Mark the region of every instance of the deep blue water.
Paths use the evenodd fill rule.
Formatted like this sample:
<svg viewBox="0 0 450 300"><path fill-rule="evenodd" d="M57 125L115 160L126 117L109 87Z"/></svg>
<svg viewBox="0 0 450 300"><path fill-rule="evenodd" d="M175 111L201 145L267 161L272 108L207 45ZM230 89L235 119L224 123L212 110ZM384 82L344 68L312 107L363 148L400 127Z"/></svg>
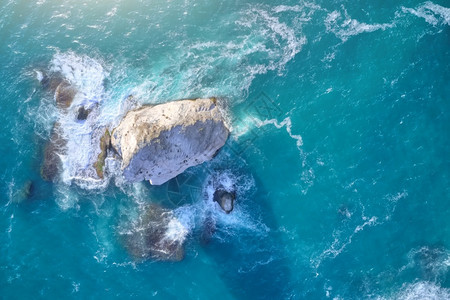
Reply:
<svg viewBox="0 0 450 300"><path fill-rule="evenodd" d="M309 1L161 1L30 1L0 0L0 119L2 126L0 133L0 299L75 298L305 299L450 299L450 3L446 1ZM160 187L144 183L128 185L112 174L99 182L83 172L93 148L87 141L99 126L114 126L127 109L126 99L131 93L140 104L160 103L175 99L217 96L227 103L233 131L225 147L214 160L193 168ZM122 237L145 206L152 201L174 210L181 225L179 233L185 240L186 256L182 262L136 261L127 253ZM51 95L43 91L37 79L37 71L46 72L61 71L80 91L79 103L98 106L96 121L80 127L59 112ZM199 241L207 206L208 177L217 173L239 186L235 210L229 215L213 210L218 229L208 245ZM63 171L56 183L45 182L39 177L44 148L55 120L63 124L70 151L63 159ZM22 190L28 181L33 181L32 194L26 198Z"/></svg>

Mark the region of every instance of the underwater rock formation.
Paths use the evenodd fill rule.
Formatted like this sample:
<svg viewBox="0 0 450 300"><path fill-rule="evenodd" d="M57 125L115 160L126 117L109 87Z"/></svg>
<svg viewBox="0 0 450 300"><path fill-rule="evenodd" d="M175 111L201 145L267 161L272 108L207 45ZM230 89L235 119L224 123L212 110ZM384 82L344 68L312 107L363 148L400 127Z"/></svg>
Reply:
<svg viewBox="0 0 450 300"><path fill-rule="evenodd" d="M184 241L187 234L187 230L176 218L171 211L155 204L149 204L145 211L133 225L131 229L124 232L122 235L126 248L133 257L138 260L151 259L169 261L181 261L184 257Z"/></svg>
<svg viewBox="0 0 450 300"><path fill-rule="evenodd" d="M67 141L62 137L60 124L55 122L50 139L45 148L44 153L44 160L41 169L41 176L44 180L51 181L55 181L58 174L59 174L61 166L61 160L60 155L64 154L65 149Z"/></svg>

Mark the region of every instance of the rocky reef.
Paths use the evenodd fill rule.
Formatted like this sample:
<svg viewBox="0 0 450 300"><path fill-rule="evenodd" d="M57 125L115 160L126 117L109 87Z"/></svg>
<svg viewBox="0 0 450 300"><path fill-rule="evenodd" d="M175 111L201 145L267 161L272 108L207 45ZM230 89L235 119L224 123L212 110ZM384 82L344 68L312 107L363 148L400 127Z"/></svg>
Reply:
<svg viewBox="0 0 450 300"><path fill-rule="evenodd" d="M122 157L122 168L125 179L131 182L149 180L151 184L156 185L162 184L181 173L188 168L210 160L225 143L229 134L229 130L226 124L224 115L214 97L205 99L175 101L153 106L145 106L133 111L129 111L112 133L111 143L115 150Z"/></svg>
<svg viewBox="0 0 450 300"><path fill-rule="evenodd" d="M171 211L155 204L149 204L144 210L144 212L129 230L124 231L121 235L125 247L132 256L137 260L143 260L151 258L156 260L173 261L181 261L184 257L184 241L187 234L187 230L176 218Z"/></svg>
<svg viewBox="0 0 450 300"><path fill-rule="evenodd" d="M58 119L55 123L45 150L41 173L44 180L83 183L107 183L112 176L118 176L120 182L131 183L147 180L153 185L160 185L182 173L188 168L200 164L213 158L227 141L230 131L223 108L216 98L210 98L174 101L156 105L146 105L139 107L137 100L132 95L123 100L126 113L115 128L99 119L101 107L97 102L93 104L84 98L86 93L59 73L49 73L39 72L38 76L43 89L52 95L58 112ZM119 234L124 246L135 260L151 259L169 261L178 261L184 259L184 240L189 232L176 217L173 211L154 203L149 200L136 219L131 221L126 230ZM217 185L213 200L228 214L234 209L235 192ZM203 243L208 243L216 230L216 222L211 213L206 220L202 236ZM30 197L32 185L26 187L23 198ZM59 176L64 170L64 176Z"/></svg>

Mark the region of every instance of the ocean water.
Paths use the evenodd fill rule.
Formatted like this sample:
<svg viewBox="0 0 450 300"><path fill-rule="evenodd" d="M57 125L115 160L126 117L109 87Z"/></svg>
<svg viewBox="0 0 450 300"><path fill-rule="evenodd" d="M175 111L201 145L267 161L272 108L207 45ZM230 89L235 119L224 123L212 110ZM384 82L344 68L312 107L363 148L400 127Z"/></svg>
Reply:
<svg viewBox="0 0 450 300"><path fill-rule="evenodd" d="M0 299L112 298L201 299L450 299L450 2L442 0L424 1L375 1L223 0L216 1L194 0L108 1L42 0L36 1L0 0L0 124ZM105 180L93 179L90 161L100 152L95 142L106 127L113 128L129 108L177 99L217 96L227 105L233 130L227 143L214 160L188 170L160 187L144 183L129 185L115 175L116 163L108 158ZM172 210L176 220L167 234L185 242L185 258L182 262L135 261L127 251L122 238L149 203L158 203ZM56 107L52 95L43 91L38 79L41 72L59 72L79 90L74 103L94 109L85 123L74 121L75 111L61 113ZM54 122L61 122L69 151L62 157L63 170L55 184L40 179L43 152ZM211 201L211 180L238 188L235 210L229 215L222 214ZM213 218L217 230L207 245L200 240L205 219ZM32 181L31 194L24 191ZM132 94L136 102L126 100Z"/></svg>

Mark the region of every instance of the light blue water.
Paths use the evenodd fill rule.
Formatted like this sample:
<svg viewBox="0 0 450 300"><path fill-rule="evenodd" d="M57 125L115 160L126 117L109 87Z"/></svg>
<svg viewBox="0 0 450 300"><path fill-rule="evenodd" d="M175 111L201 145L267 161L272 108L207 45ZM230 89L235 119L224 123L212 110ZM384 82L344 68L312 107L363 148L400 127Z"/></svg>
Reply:
<svg viewBox="0 0 450 300"><path fill-rule="evenodd" d="M370 1L161 1L99 1L95 2L42 0L36 2L0 0L0 119L3 128L0 132L0 297L5 299L48 298L88 298L301 299L450 299L450 4L446 1L410 1L374 3ZM140 104L195 97L220 96L228 102L233 131L227 145L213 161L192 169L159 188L145 183L129 186L112 176L98 183L82 172L93 149L87 138L101 125L116 124L127 108L124 100L132 93ZM157 202L173 210L185 229L186 258L181 262L135 262L125 250L122 237L147 202ZM82 128L59 113L51 96L41 90L35 71L61 70L83 92L79 102L100 107L94 122ZM208 245L199 242L207 206L205 201L209 173L221 174L239 186L236 207L230 216L214 211L218 229ZM45 142L55 121L63 122L71 151L64 159L64 171L58 184L45 182L39 176ZM27 181L33 180L33 193L28 200L21 191Z"/></svg>

